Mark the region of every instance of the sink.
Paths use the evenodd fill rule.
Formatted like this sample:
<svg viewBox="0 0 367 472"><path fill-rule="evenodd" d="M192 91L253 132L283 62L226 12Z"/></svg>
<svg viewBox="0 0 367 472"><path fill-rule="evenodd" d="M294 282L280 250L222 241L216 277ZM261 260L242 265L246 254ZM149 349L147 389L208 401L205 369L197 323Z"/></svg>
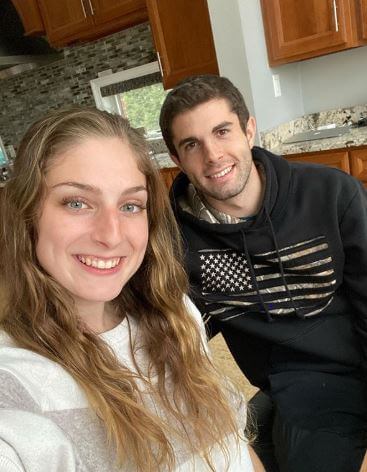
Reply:
<svg viewBox="0 0 367 472"><path fill-rule="evenodd" d="M323 129L310 130L303 132L298 133L285 140L282 144L289 144L309 141L321 139L325 139L330 138L339 137L350 132L350 126L340 126L338 127Z"/></svg>

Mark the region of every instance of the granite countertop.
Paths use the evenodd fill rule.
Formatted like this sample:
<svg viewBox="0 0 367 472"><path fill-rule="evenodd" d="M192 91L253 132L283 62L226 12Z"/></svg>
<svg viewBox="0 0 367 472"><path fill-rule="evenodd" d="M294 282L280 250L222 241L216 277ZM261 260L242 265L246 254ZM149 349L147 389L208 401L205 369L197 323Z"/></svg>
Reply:
<svg viewBox="0 0 367 472"><path fill-rule="evenodd" d="M349 131L341 136L323 139L319 139L310 141L300 142L289 144L281 143L277 146L268 149L276 154L283 155L300 153L313 152L325 150L328 150L367 145L367 126L358 128L350 127Z"/></svg>
<svg viewBox="0 0 367 472"><path fill-rule="evenodd" d="M260 132L261 146L277 154L283 155L312 152L367 145L367 126L360 126L366 124L367 116L367 104L362 104L353 106L346 108L340 108L307 114L288 122L280 124L274 128ZM288 139L293 137L300 133L313 130L330 129L334 127L345 127L347 132L337 137L321 139L315 139L311 141L302 141L294 143L285 143Z"/></svg>

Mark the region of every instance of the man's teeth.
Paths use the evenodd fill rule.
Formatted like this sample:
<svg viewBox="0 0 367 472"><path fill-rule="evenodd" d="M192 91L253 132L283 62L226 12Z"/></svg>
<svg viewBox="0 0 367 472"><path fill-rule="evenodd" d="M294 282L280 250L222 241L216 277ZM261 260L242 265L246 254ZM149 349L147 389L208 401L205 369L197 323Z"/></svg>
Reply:
<svg viewBox="0 0 367 472"><path fill-rule="evenodd" d="M120 260L120 258L114 258L106 260L104 260L88 256L77 256L80 262L81 261L85 265L100 269L110 269L115 267L119 264Z"/></svg>
<svg viewBox="0 0 367 472"><path fill-rule="evenodd" d="M230 166L226 168L222 171L216 174L211 175L210 178L218 178L222 177L230 172L232 168L232 166Z"/></svg>

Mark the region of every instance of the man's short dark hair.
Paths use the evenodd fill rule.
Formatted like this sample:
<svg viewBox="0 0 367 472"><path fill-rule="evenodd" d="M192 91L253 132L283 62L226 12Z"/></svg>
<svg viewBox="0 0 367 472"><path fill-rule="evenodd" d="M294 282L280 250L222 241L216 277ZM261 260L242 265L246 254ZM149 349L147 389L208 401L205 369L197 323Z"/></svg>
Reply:
<svg viewBox="0 0 367 472"><path fill-rule="evenodd" d="M231 109L238 117L242 130L246 132L247 121L249 117L249 113L243 97L239 90L235 87L229 79L213 75L200 75L190 77L182 81L168 93L162 107L160 115L160 125L163 137L169 151L173 155L178 156L177 152L173 143L172 128L172 123L175 117L181 113L192 109L201 104L214 99L225 99L228 103Z"/></svg>

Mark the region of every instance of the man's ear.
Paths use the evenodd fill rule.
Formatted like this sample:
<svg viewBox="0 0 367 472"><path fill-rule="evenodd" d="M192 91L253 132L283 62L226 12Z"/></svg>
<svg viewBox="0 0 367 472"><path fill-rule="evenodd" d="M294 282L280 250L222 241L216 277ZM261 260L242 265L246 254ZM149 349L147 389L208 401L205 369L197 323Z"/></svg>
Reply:
<svg viewBox="0 0 367 472"><path fill-rule="evenodd" d="M250 116L247 123L246 128L246 134L250 149L254 146L255 141L256 137L256 121L254 117L252 116Z"/></svg>
<svg viewBox="0 0 367 472"><path fill-rule="evenodd" d="M177 166L182 170L183 170L179 159L176 155L170 154L170 157Z"/></svg>

